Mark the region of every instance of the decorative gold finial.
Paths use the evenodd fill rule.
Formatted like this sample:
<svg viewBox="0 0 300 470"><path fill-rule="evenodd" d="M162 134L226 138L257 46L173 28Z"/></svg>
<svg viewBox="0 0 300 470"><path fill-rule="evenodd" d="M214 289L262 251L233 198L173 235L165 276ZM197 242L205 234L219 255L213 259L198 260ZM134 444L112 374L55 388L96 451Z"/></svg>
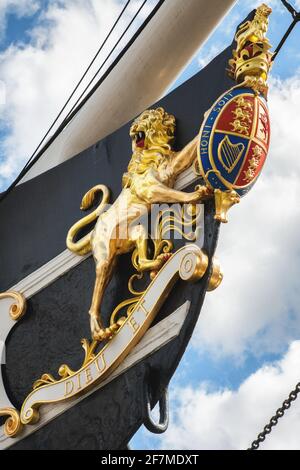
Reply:
<svg viewBox="0 0 300 470"><path fill-rule="evenodd" d="M0 300L3 299L11 299L15 302L11 305L9 312L11 317L13 321L18 321L25 315L27 306L26 300L24 296L24 295L19 292L11 291L9 291L4 293L0 293Z"/></svg>
<svg viewBox="0 0 300 470"><path fill-rule="evenodd" d="M2 408L4 409L0 409L0 417L7 417L5 422L4 425L4 432L7 437L13 438L17 436L22 431L23 427L20 419L20 415L18 411L16 409L12 408Z"/></svg>
<svg viewBox="0 0 300 470"><path fill-rule="evenodd" d="M231 207L240 202L240 198L238 194L233 190L229 191L222 191L218 189L216 189L214 193L215 195L215 200L216 212L215 219L223 223L227 223L228 222L227 215L228 212Z"/></svg>
<svg viewBox="0 0 300 470"><path fill-rule="evenodd" d="M229 76L239 83L246 82L246 85L252 88L256 91L266 94L267 90L267 80L269 71L271 67L271 62L272 54L270 51L271 46L266 36L268 28L268 19L273 10L263 3L257 10L253 20L246 22L240 26L236 34L235 39L237 43L237 48L233 52L233 57L229 62Z"/></svg>

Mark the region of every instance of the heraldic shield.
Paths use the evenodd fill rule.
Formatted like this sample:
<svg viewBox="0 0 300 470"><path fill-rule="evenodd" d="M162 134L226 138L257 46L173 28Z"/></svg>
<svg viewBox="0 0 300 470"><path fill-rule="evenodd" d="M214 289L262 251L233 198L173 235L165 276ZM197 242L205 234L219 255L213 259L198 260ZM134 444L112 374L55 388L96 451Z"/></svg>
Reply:
<svg viewBox="0 0 300 470"><path fill-rule="evenodd" d="M207 114L200 131L199 144L199 162L202 173L207 183L214 188L222 191L233 190L240 196L244 196L254 185L264 165L268 151L270 140L270 123L268 110L265 98L256 94L251 88L237 88L229 91L219 98Z"/></svg>

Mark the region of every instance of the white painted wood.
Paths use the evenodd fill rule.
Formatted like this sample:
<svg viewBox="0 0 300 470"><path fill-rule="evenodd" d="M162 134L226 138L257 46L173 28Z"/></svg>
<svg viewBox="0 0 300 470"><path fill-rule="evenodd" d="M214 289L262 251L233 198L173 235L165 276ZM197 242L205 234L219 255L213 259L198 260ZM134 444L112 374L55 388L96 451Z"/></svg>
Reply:
<svg viewBox="0 0 300 470"><path fill-rule="evenodd" d="M0 300L0 352L1 364L6 364L5 357L5 341L9 333L12 329L15 323L12 319L9 313L11 307L14 302L13 299L6 298ZM2 373L0 370L0 408L14 407L13 406L8 396L7 396L3 380Z"/></svg>
<svg viewBox="0 0 300 470"><path fill-rule="evenodd" d="M3 426L0 430L0 450L7 449L15 443L25 438L47 424L54 419L83 400L88 396L96 392L127 370L159 349L178 336L188 313L191 303L187 301L173 313L153 327L148 330L148 331L139 343L118 368L112 373L110 377L82 396L64 403L59 403L55 405L48 405L43 407L43 412L41 415L41 420L35 425L27 426L21 435L13 439L6 437L3 431Z"/></svg>
<svg viewBox="0 0 300 470"><path fill-rule="evenodd" d="M28 180L52 168L82 151L114 131L130 120L159 99L169 87L192 57L212 32L236 0L166 0L136 41L124 55L112 72L59 136L44 153L41 159L34 165L21 182Z"/></svg>
<svg viewBox="0 0 300 470"><path fill-rule="evenodd" d="M194 172L193 167L191 167L187 169L187 170L180 174L176 181L175 188L175 189L182 190L192 184L196 182L199 178L199 176Z"/></svg>

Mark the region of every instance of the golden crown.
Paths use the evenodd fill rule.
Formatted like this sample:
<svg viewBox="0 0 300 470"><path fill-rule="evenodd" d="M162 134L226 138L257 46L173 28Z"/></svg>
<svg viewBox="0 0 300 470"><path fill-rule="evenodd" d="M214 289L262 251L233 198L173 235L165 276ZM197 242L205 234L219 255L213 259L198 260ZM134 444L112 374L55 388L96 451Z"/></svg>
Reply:
<svg viewBox="0 0 300 470"><path fill-rule="evenodd" d="M266 83L271 65L272 54L270 51L271 46L266 36L268 28L268 19L273 10L263 3L257 10L253 20L246 22L240 26L236 34L235 39L237 43L237 47L233 52L233 57L229 62L229 76L239 83L247 81L250 85L256 83L257 88L266 88Z"/></svg>

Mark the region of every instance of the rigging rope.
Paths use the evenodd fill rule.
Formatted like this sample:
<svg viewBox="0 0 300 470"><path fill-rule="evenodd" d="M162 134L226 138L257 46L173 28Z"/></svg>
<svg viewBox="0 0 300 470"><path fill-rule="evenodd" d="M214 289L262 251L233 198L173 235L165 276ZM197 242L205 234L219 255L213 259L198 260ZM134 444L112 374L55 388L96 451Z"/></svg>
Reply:
<svg viewBox="0 0 300 470"><path fill-rule="evenodd" d="M29 165L34 156L41 146L57 122L68 105L85 78L98 57L100 53L110 37L126 10L132 0L128 0L124 6L118 17L111 28L101 45L81 78L75 87L64 105L55 119L46 133L28 161L25 166L24 169Z"/></svg>
<svg viewBox="0 0 300 470"><path fill-rule="evenodd" d="M83 97L88 89L89 89L91 85L108 60L119 44L128 30L131 26L138 15L147 2L149 0L144 0L137 11L126 29L122 34L117 42L108 55L86 87L71 109L67 116L67 118L72 114L74 110L80 102Z"/></svg>
<svg viewBox="0 0 300 470"><path fill-rule="evenodd" d="M291 24L275 50L272 59L272 61L274 61L280 51L288 38L293 30L297 23L300 22L300 12L297 12L287 0L281 0L282 3L291 14L293 18L293 22Z"/></svg>
<svg viewBox="0 0 300 470"><path fill-rule="evenodd" d="M272 432L273 427L277 425L279 419L285 415L285 411L289 409L291 405L297 398L300 391L300 381L296 386L294 390L290 393L289 397L283 402L282 407L277 410L275 414L264 428L262 432L258 435L257 439L252 442L251 447L247 450L258 450L261 443L265 441L266 437Z"/></svg>
<svg viewBox="0 0 300 470"><path fill-rule="evenodd" d="M36 155L36 153L46 138L57 121L58 117L46 134L14 182L8 187L6 191L0 194L0 202L6 197L21 180L29 170L40 158L45 151L52 143L81 108L95 91L107 77L123 56L135 41L165 1L166 0L160 0L145 20L117 57L100 78L88 95L84 97L80 103L76 102L74 106L78 105L75 110L73 105L71 112L65 117L63 121L55 132L44 145ZM132 19L116 43L113 49L104 61L106 63L109 58L131 26L133 22L137 17L141 10L145 5L148 0L144 0ZM129 0L124 7L121 13L113 26L114 28L130 2ZM86 93L87 89L95 79L96 74L87 86L83 94ZM91 63L85 74L86 75L92 64ZM104 65L104 62L98 71L101 70ZM112 30L108 34L108 36L111 34ZM65 105L63 109L61 112L65 109ZM79 98L81 99L83 95Z"/></svg>

